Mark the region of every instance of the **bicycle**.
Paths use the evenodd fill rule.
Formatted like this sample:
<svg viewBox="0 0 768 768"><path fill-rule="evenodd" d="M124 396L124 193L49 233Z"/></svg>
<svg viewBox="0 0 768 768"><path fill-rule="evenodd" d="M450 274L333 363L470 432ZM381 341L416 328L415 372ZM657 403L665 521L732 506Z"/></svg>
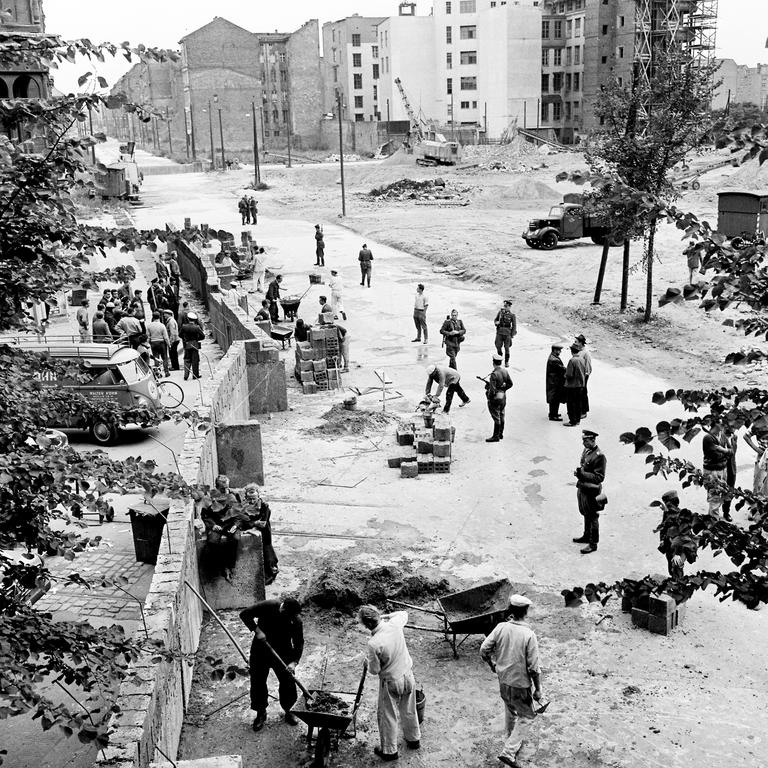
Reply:
<svg viewBox="0 0 768 768"><path fill-rule="evenodd" d="M151 369L158 389L158 396L163 407L171 409L179 407L184 402L184 392L180 385L168 379L163 379L162 374L163 372L159 361L155 360Z"/></svg>

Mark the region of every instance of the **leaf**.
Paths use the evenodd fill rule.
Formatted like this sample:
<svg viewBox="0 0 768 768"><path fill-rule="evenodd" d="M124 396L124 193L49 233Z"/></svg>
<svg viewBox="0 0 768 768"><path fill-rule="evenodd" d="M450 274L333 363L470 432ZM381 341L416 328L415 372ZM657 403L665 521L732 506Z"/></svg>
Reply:
<svg viewBox="0 0 768 768"><path fill-rule="evenodd" d="M102 76L98 76L97 79L100 87L104 89L108 89L109 85L106 79Z"/></svg>
<svg viewBox="0 0 768 768"><path fill-rule="evenodd" d="M92 75L93 73L89 71L89 72L86 73L80 76L77 81L78 87L82 87L89 79Z"/></svg>

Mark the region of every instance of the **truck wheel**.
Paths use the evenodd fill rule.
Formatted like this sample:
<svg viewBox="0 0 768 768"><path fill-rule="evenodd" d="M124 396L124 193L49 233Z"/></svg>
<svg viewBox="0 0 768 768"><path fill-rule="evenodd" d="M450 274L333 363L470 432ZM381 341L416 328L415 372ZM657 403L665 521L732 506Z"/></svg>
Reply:
<svg viewBox="0 0 768 768"><path fill-rule="evenodd" d="M695 180L691 182L691 188L694 190L699 190L701 185L700 184L699 180Z"/></svg>
<svg viewBox="0 0 768 768"><path fill-rule="evenodd" d="M531 248L535 249L539 247L539 245L538 241L525 239L525 241L527 245Z"/></svg>
<svg viewBox="0 0 768 768"><path fill-rule="evenodd" d="M118 440L119 433L117 427L103 420L99 419L93 422L89 428L89 432L93 440L100 445L105 446L114 445Z"/></svg>
<svg viewBox="0 0 768 768"><path fill-rule="evenodd" d="M605 235L596 235L594 234L590 236L593 243L600 246L604 245L605 241Z"/></svg>
<svg viewBox="0 0 768 768"><path fill-rule="evenodd" d="M558 235L553 231L549 231L542 236L540 240L540 248L546 250L551 250L557 247L559 240Z"/></svg>
<svg viewBox="0 0 768 768"><path fill-rule="evenodd" d="M733 249L739 250L745 247L746 243L743 237L737 236L732 239L730 244Z"/></svg>

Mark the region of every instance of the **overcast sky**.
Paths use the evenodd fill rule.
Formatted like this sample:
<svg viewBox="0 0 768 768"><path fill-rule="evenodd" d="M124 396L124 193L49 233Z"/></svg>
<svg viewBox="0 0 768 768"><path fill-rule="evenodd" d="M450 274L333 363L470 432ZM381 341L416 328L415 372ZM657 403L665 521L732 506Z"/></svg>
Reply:
<svg viewBox="0 0 768 768"><path fill-rule="evenodd" d="M319 17L320 23L358 13L370 16L397 15L399 0L284 0L277 2L234 0L218 0L214 3L197 0L128 0L120 3L101 0L44 0L47 31L71 39L85 36L95 42L130 42L175 49L180 38L210 21L214 15L219 15L251 31L293 31L310 18ZM739 63L753 66L759 62L768 62L768 52L765 47L768 36L768 0L720 0L717 42L717 56L734 59ZM55 76L57 88L66 92L74 90L77 75L63 69ZM130 65L113 63L99 66L99 70L111 83ZM432 6L431 0L421 0L417 5L417 13L427 14ZM78 73L95 68L87 64L85 70L78 66Z"/></svg>

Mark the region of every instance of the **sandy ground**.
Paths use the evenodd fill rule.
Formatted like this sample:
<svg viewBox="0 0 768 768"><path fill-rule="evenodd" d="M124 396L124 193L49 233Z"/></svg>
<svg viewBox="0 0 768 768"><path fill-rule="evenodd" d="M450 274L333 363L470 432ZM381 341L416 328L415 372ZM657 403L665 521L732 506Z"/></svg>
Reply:
<svg viewBox="0 0 768 768"><path fill-rule="evenodd" d="M398 454L392 427L371 426L364 434L323 429L323 414L342 399L341 392L304 397L292 383L288 411L263 418L267 499L271 502L281 575L268 594L301 593L308 579L327 558L371 566L407 561L414 570L444 575L456 588L504 576L536 598L531 623L541 638L546 692L553 704L520 764L542 766L670 766L680 768L727 763L750 768L764 765L768 724L768 665L756 651L765 641L765 614L699 594L691 603L683 627L667 638L636 631L615 603L566 610L559 591L577 584L661 571L665 562L656 550L656 512L647 503L668 484L644 480L643 461L618 445L618 435L628 428L679 415L674 406L652 407L651 392L671 386L729 378L717 360L741 340L689 306L670 310L648 330L629 322L623 336L607 322L589 322L577 313L590 299L595 246L579 244L543 254L519 244L519 231L533 210L545 210L551 201L521 201L492 209L502 194L489 189L499 173L465 182L483 188L485 207L439 209L396 204L366 205L350 195L350 220L334 226L335 168L264 169L273 189L260 194L260 218L253 237L266 246L270 265L284 274L287 293L305 291L314 258L313 223L325 223L327 269L335 265L344 280L353 365L344 385L373 386L375 370L385 370L397 399L387 402L387 411L407 418L423 393L425 365L446 359L434 337L440 320L451 307L458 307L469 331L458 363L473 404L451 414L457 434L451 475L402 480L385 460ZM412 765L496 765L503 717L494 680L477 658L479 637L470 637L456 662L438 636L408 631L416 669L429 699L423 750L400 757ZM543 395L544 364L551 339L584 330L593 340L595 364L589 425L598 430L609 461L608 494L600 550L584 558L570 540L579 525L571 473L580 453L579 434L547 421ZM245 698L199 725L200 718L243 692L245 681L212 685L200 667L179 755L183 758L241 752L246 766L294 766L305 756L301 731L282 724L275 704L265 731L253 735ZM236 202L248 172L146 179L143 208L134 212L138 226L157 226L184 218L237 231ZM349 619L311 611L306 619L308 643L299 672L310 683L321 681L347 691L356 684L365 637ZM476 376L488 373L493 317L503 295L513 291L522 326L514 347L507 435L503 444L487 446L490 423ZM358 740L341 745L336 765L374 766L375 718L372 681L361 707ZM418 280L429 285L431 344L411 345L413 287ZM376 255L372 289L360 287L356 256L361 239L360 230ZM362 163L351 172L362 176L361 189L410 173ZM237 657L213 628L204 632L202 652L237 663ZM312 286L299 313L314 322L322 286ZM738 458L742 482L749 483L752 457L743 448ZM486 260L486 280L473 279L466 259ZM382 407L376 392L360 398L360 409L377 413ZM680 255L667 269L677 284L687 275ZM407 235L416 255L385 244ZM702 505L701 489L686 489L684 503ZM452 271L418 256L439 254ZM699 460L700 446L694 443L681 454ZM642 294L642 276L634 275L633 298ZM718 566L708 555L699 559L704 567ZM464 235L466 222L472 222L474 237ZM293 367L293 351L285 350L286 364Z"/></svg>

